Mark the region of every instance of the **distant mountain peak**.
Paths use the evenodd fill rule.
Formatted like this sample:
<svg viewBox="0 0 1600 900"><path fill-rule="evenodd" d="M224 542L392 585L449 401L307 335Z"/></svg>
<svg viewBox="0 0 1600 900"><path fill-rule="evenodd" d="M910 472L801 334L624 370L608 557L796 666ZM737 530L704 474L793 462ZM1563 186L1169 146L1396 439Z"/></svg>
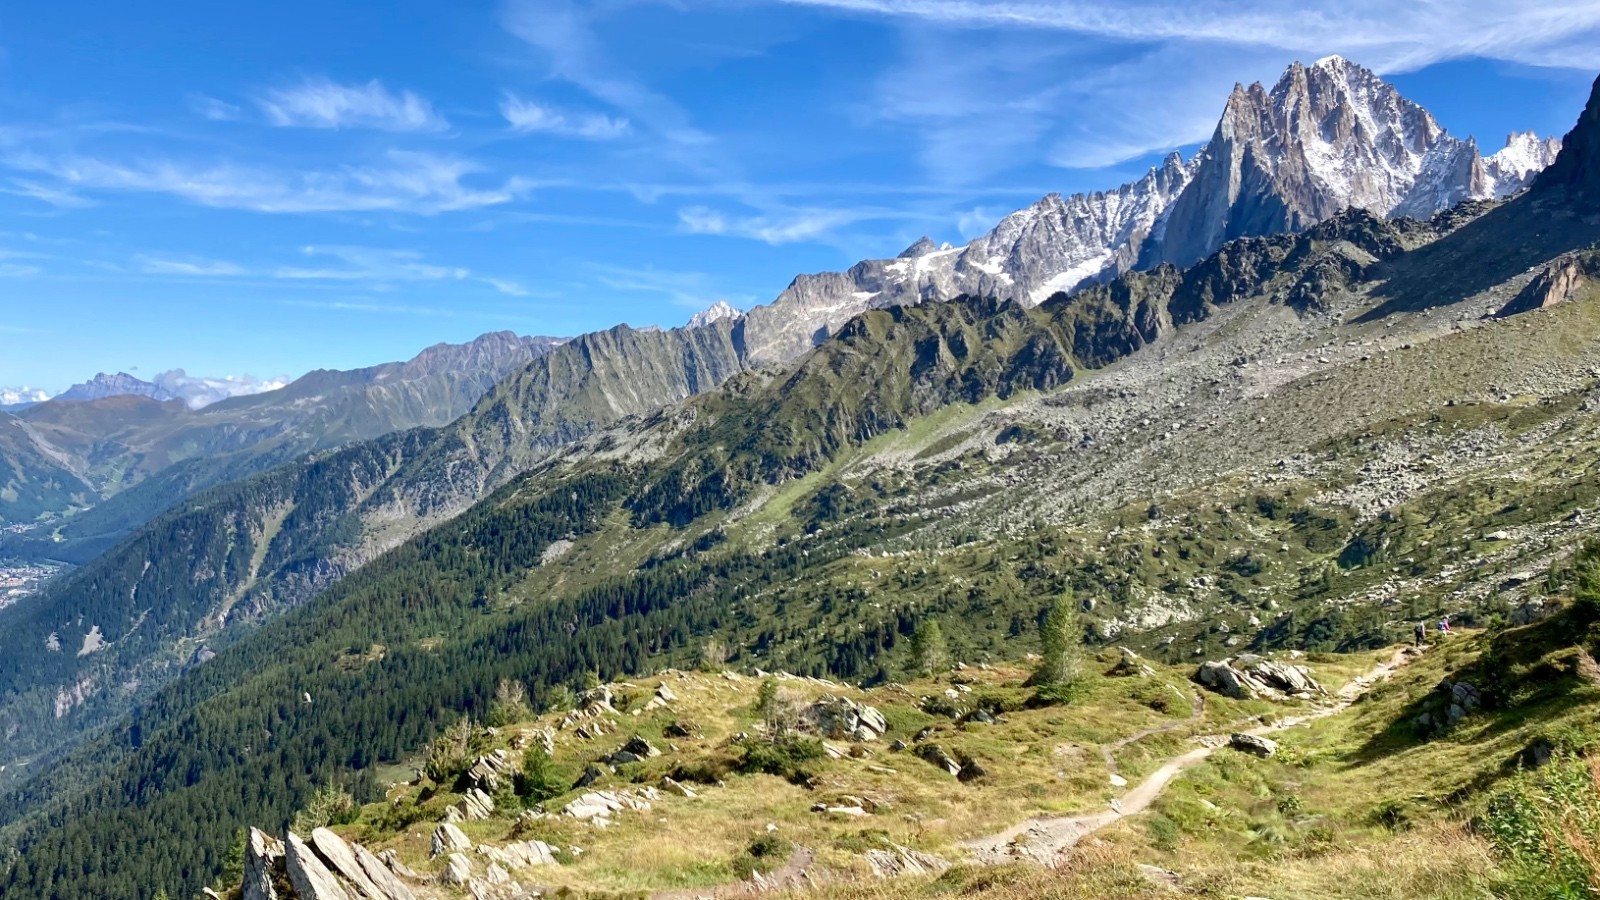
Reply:
<svg viewBox="0 0 1600 900"><path fill-rule="evenodd" d="M141 396L160 401L178 399L178 395L164 387L153 382L143 380L125 372L110 374L102 372L85 382L73 386L53 399L69 402L97 400L115 396Z"/></svg>
<svg viewBox="0 0 1600 900"><path fill-rule="evenodd" d="M929 236L923 236L897 255L896 259L913 259L937 251L938 246Z"/></svg>
<svg viewBox="0 0 1600 900"><path fill-rule="evenodd" d="M1428 217L1466 200L1504 197L1525 187L1530 176L1552 160L1554 144L1531 135L1513 137L1506 150L1484 160L1475 140L1453 138L1425 108L1407 98L1371 70L1337 55L1307 65L1291 64L1269 92L1260 83L1234 88L1214 137L1200 155L1202 162L1191 187L1175 203L1162 246L1150 248L1143 261L1189 265L1233 238L1300 230L1354 205L1384 216Z"/></svg>
<svg viewBox="0 0 1600 900"><path fill-rule="evenodd" d="M724 300L719 299L710 306L691 317L685 327L691 329L701 328L725 319L735 319L743 315L740 311Z"/></svg>

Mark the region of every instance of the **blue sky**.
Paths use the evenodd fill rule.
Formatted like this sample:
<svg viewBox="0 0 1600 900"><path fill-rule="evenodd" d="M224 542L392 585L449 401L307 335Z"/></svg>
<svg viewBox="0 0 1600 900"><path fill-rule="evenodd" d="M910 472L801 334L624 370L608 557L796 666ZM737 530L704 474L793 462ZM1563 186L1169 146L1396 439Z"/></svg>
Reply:
<svg viewBox="0 0 1600 900"><path fill-rule="evenodd" d="M1476 134L1488 153L1514 128L1561 134L1576 117L1600 62L1600 0L1288 2L1284 0L676 0L217 3L170 0L155 5L81 0L0 9L0 385L62 388L99 370L269 376L406 358L428 344L505 328L532 334L573 334L618 323L675 325L718 298L745 307L772 299L797 272L843 268L863 257L892 255L921 235L958 242L1045 193L1108 188L1141 174L1161 153L1205 140L1234 81L1273 80L1289 62L1337 52L1383 73L1457 134Z"/></svg>

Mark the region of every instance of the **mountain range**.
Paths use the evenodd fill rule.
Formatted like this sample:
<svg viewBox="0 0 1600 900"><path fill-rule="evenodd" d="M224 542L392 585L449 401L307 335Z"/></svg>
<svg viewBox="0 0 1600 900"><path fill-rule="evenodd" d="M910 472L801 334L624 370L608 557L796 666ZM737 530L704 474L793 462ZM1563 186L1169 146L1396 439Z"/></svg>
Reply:
<svg viewBox="0 0 1600 900"><path fill-rule="evenodd" d="M431 346L410 360L349 371L317 370L277 389L225 398L195 409L191 402L196 381L171 372L150 383L126 375L100 376L50 400L0 415L0 468L6 475L0 495L0 524L52 521L45 540L14 535L1 550L24 556L46 555L81 562L119 535L203 487L248 475L310 452L418 426L438 426L457 418L500 379L562 342L553 338L525 338L503 332L483 335L468 344ZM77 514L63 523L59 517L70 511Z"/></svg>
<svg viewBox="0 0 1600 900"><path fill-rule="evenodd" d="M213 481L30 599L0 612L0 729L14 774L0 809L0 834L33 859L76 859L74 868L13 868L0 884L22 896L105 894L138 860L107 834L188 855L161 871L192 889L232 828L286 816L329 770L360 774L413 752L454 713L482 712L500 678L528 679L537 693L596 669L608 676L686 657L709 634L761 666L865 678L913 612L968 623L969 650L993 650L1049 597L1080 590L1095 638L1126 637L1167 655L1305 640L1350 626L1349 602L1412 594L1442 603L1500 602L1500 585L1563 537L1583 532L1592 475L1570 448L1591 438L1597 367L1592 200L1600 190L1600 89L1564 145L1523 137L1486 160L1365 70L1333 58L1290 69L1276 87L1235 90L1211 145L1113 193L1043 200L961 250L919 242L894 261L868 261L841 275L801 276L773 303L737 317L720 308L669 332L615 327L527 354L453 421L326 449L242 480ZM17 433L91 434L62 408L13 418ZM239 397L199 411L143 400L151 417L251 406ZM1530 541L1490 552L1483 534L1525 528ZM1516 500L1479 508L1486 482ZM324 396L315 373L283 390ZM360 378L363 405L379 378Z"/></svg>
<svg viewBox="0 0 1600 900"><path fill-rule="evenodd" d="M152 381L146 381L125 373L108 374L100 373L88 381L74 385L53 398L41 391L33 394L32 402L43 402L49 399L64 401L96 400L116 396L141 396L160 401L179 399L192 408L199 408L228 398L272 391L284 387L291 380L286 377L264 380L249 376L220 378L192 377L180 368L158 374Z"/></svg>
<svg viewBox="0 0 1600 900"><path fill-rule="evenodd" d="M490 334L469 345L433 347L410 362L349 373L313 372L280 390L188 410L182 403L123 396L85 403L45 403L18 414L14 431L31 439L29 462L12 465L15 492L59 505L111 497L45 535L7 536L0 552L86 564L22 609L0 643L19 662L50 633L70 643L92 626L111 636L138 628L139 638L90 657L51 656L0 678L0 722L29 729L18 755L53 749L179 671L191 645L291 607L429 526L457 514L575 441L717 387L740 373L790 364L866 309L955 297L970 288L976 296L1010 296L1026 307L1123 270L1171 283L1177 270L1151 249L1205 244L1307 228L1347 196L1392 212L1425 193L1439 203L1485 193L1484 160L1465 167L1467 181L1441 182L1423 161L1472 149L1445 134L1427 113L1366 70L1334 56L1309 67L1295 63L1270 92L1256 84L1229 97L1214 141L1190 163L1173 156L1141 181L1109 193L1045 199L1004 219L991 233L958 250L920 241L895 261L867 261L840 275L801 276L772 303L741 316L723 303L675 330L615 328L564 342ZM126 601L158 538L164 555L184 562L155 586L174 608L164 628L149 627L141 608ZM1534 166L1559 144L1519 137L1493 170L1518 173L1505 190L1526 184L1523 161ZM1161 322L1145 322L1134 333L1108 338L1111 348L1076 347L1080 360L1107 361L1149 339ZM1109 255L1118 261L1090 274L1081 260ZM301 454L352 442L347 448L294 461ZM282 462L288 466L254 481L240 480ZM138 684L135 692L106 692L111 684ZM1112 318L1153 313L1126 309ZM1209 303L1202 294L1182 307Z"/></svg>
<svg viewBox="0 0 1600 900"><path fill-rule="evenodd" d="M1234 238L1301 230L1353 205L1383 215L1425 219L1462 201L1502 198L1518 192L1557 156L1561 142L1527 133L1510 135L1504 149L1483 158L1474 140L1453 138L1427 112L1369 70L1334 55L1307 66L1295 62L1270 90L1259 83L1234 89L1212 139L1189 162L1174 154L1137 181L1106 191L1062 197L1056 193L1006 217L993 230L962 247L940 246L923 237L893 260L865 260L845 272L801 275L771 304L750 311L749 355L760 364L789 359L864 310L969 295L1004 295L1028 304L1130 271L1166 262L1187 267Z"/></svg>

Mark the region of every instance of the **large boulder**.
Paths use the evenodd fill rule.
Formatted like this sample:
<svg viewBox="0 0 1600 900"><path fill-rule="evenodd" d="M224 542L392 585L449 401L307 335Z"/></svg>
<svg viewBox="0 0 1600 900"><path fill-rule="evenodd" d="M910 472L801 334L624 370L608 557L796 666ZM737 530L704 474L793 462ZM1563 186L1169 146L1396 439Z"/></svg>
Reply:
<svg viewBox="0 0 1600 900"><path fill-rule="evenodd" d="M1203 686L1223 695L1237 699L1255 699L1258 695L1256 686L1241 672L1230 665L1228 661L1208 661L1201 664L1194 679Z"/></svg>
<svg viewBox="0 0 1600 900"><path fill-rule="evenodd" d="M1246 655L1238 657L1202 663L1195 675L1195 681L1218 693L1237 699L1281 699L1287 696L1303 698L1328 693L1312 676L1305 666L1282 663L1257 656Z"/></svg>
<svg viewBox="0 0 1600 900"><path fill-rule="evenodd" d="M242 895L244 900L279 900L275 885L275 874L283 864L285 850L281 842L257 828L252 827L249 831L246 847L244 877Z"/></svg>
<svg viewBox="0 0 1600 900"><path fill-rule="evenodd" d="M610 755L606 761L614 765L620 765L636 762L655 757L660 755L660 751L643 738L639 736L634 736L617 751Z"/></svg>
<svg viewBox="0 0 1600 900"><path fill-rule="evenodd" d="M471 877L472 870L470 861L463 853L456 852L449 855L447 867L443 877L448 884L465 885Z"/></svg>
<svg viewBox="0 0 1600 900"><path fill-rule="evenodd" d="M1237 750L1264 758L1270 758L1276 754L1277 746L1276 742L1260 736L1244 733L1233 733L1230 737L1230 746Z"/></svg>
<svg viewBox="0 0 1600 900"><path fill-rule="evenodd" d="M333 874L303 840L290 831L287 835L285 857L287 874L299 900L353 900Z"/></svg>
<svg viewBox="0 0 1600 900"><path fill-rule="evenodd" d="M311 831L310 844L331 870L349 882L358 894L372 900L389 900L365 872L350 845L329 829L320 827Z"/></svg>
<svg viewBox="0 0 1600 900"><path fill-rule="evenodd" d="M399 873L390 869L374 854L359 844L352 844L352 849L363 872L379 891L384 900L417 900L415 894L397 877Z"/></svg>
<svg viewBox="0 0 1600 900"><path fill-rule="evenodd" d="M432 834L432 856L436 857L447 853L468 850L472 849L472 841L453 823L446 822L438 826Z"/></svg>
<svg viewBox="0 0 1600 900"><path fill-rule="evenodd" d="M480 821L489 819L494 814L495 806L493 799L481 789L475 787L469 789L464 795L458 806L464 819L471 821Z"/></svg>
<svg viewBox="0 0 1600 900"><path fill-rule="evenodd" d="M825 737L861 741L875 740L887 731L888 725L881 712L872 707L841 696L832 696L823 698L805 709L802 714L802 721Z"/></svg>
<svg viewBox="0 0 1600 900"><path fill-rule="evenodd" d="M583 794L566 805L562 811L565 815L581 820L604 819L625 808L624 804L618 796L610 792L600 791L592 791Z"/></svg>

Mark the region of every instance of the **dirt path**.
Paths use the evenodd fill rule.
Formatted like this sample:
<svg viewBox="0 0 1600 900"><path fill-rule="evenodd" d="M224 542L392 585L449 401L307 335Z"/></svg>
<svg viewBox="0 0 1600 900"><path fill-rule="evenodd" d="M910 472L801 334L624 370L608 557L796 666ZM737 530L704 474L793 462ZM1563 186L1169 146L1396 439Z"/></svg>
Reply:
<svg viewBox="0 0 1600 900"><path fill-rule="evenodd" d="M1169 783L1185 769L1205 759L1226 743L1226 739L1211 738L1206 744L1170 760L1122 796L1111 801L1110 808L1102 811L1065 816L1033 818L1003 831L966 842L974 861L985 865L1024 860L1051 865L1086 836L1119 820L1147 809ZM1408 648L1401 648L1385 661L1340 688L1334 695L1332 703L1302 715L1283 719L1272 725L1251 729L1247 733L1260 736L1279 731L1344 711L1375 684L1389 678L1394 671L1414 657Z"/></svg>
<svg viewBox="0 0 1600 900"><path fill-rule="evenodd" d="M1188 718L1143 730L1127 736L1101 748L1100 752L1106 764L1109 774L1113 776L1119 775L1115 757L1115 753L1127 746L1155 735L1185 728L1202 721L1205 711L1205 695L1196 689L1188 699L1192 700L1192 713ZM1179 696L1183 696L1181 691L1172 685L1168 684Z"/></svg>

